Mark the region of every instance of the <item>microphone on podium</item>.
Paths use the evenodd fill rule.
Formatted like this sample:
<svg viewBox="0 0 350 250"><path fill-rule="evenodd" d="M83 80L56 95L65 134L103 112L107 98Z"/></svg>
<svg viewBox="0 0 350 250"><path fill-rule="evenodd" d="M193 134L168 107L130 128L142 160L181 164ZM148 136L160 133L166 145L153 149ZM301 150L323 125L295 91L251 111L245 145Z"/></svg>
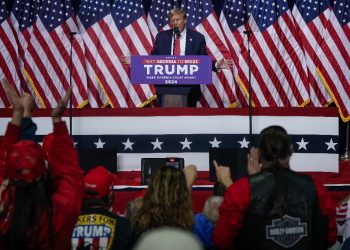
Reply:
<svg viewBox="0 0 350 250"><path fill-rule="evenodd" d="M176 37L177 39L180 35L180 32L178 28L179 27L174 27L173 31L174 30L175 39Z"/></svg>

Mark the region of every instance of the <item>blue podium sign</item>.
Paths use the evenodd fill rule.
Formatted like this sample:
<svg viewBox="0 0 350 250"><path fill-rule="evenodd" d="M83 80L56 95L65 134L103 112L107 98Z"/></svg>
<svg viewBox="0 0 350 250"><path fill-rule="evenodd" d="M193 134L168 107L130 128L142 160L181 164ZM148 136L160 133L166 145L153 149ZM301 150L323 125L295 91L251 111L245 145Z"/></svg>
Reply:
<svg viewBox="0 0 350 250"><path fill-rule="evenodd" d="M208 56L160 56L131 56L131 84L164 84L168 85L187 84L212 84L212 59Z"/></svg>

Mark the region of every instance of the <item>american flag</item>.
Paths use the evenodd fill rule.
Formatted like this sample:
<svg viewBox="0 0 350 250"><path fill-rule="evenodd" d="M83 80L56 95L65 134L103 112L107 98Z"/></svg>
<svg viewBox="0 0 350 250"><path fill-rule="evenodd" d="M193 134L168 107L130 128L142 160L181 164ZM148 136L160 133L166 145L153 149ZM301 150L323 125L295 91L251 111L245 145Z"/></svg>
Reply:
<svg viewBox="0 0 350 250"><path fill-rule="evenodd" d="M18 50L17 45L16 36L10 21L10 14L6 7L5 0L1 0L0 3L0 65L2 65L0 68L0 79L5 78L9 81L9 83L14 85L14 86L17 91L21 91L21 83L23 80L19 67L18 62ZM0 108L10 107L10 105L3 88L1 83L0 88Z"/></svg>
<svg viewBox="0 0 350 250"><path fill-rule="evenodd" d="M86 46L86 55L88 63L91 67L87 68L94 71L90 75L95 77L99 87L102 89L109 103L113 107L139 107L147 104L154 94L154 90L152 86L145 85L141 86L131 85L130 80L130 69L128 65L122 65L118 58L120 56L133 54L137 55L149 53L151 48L151 37L149 34L148 28L145 24L145 18L141 1L114 1L111 6L108 0L102 1L96 1L82 0L79 7L78 16L81 24L80 31Z"/></svg>
<svg viewBox="0 0 350 250"><path fill-rule="evenodd" d="M260 1L225 0L223 9L220 20L222 21L224 30L227 36L237 68L237 77L239 82L246 93L249 94L248 38L244 31L252 31L249 41L251 61L251 77L252 99L253 105L270 107L279 106L303 106L309 101L307 71L305 62L303 52L297 40L292 17L286 0L278 1L274 0Z"/></svg>
<svg viewBox="0 0 350 250"><path fill-rule="evenodd" d="M104 11L96 11L95 9L89 13L86 13L85 11L92 8L89 3L91 1L81 1L81 4L86 4L83 11L83 7L79 8L77 15L77 19L79 30L78 35L75 36L75 38L81 38L83 45L82 49L85 55L86 71L88 84L89 102L92 107L104 107L108 105L109 101L107 97L103 87L98 82L101 77L99 78L97 74L98 73L102 74L101 71L96 62L96 60L102 60L99 58L95 59L95 54L98 55L98 49L92 46L92 41L89 35L83 25L83 23L80 18L84 17L85 18L84 22L88 24L95 22L103 17L109 13L110 9L109 2L101 2L101 9ZM94 42L98 43L97 38ZM103 70L103 65L101 65L101 66ZM90 32L93 34L93 31Z"/></svg>
<svg viewBox="0 0 350 250"><path fill-rule="evenodd" d="M50 102L58 102L64 95L66 90L70 85L70 48L71 44L70 37L70 32L77 31L77 26L73 18L73 8L70 0L49 0L43 2L39 9L33 28L33 32L27 49L29 54L32 54L35 63L32 67L36 79L42 79L38 82L33 82L35 89L43 89L44 93L36 92L45 103L49 103L49 99L54 99ZM87 89L85 69L79 60L80 56L75 53L72 57L72 80L71 84L73 88L72 97L72 107L81 107L87 105Z"/></svg>
<svg viewBox="0 0 350 250"><path fill-rule="evenodd" d="M116 38L119 49L117 53L121 54L127 50L132 55L149 55L152 49L152 38L147 23L145 14L143 9L142 0L126 1L128 0L115 0L112 6L112 16L116 25L117 31L119 34ZM134 85L130 85L130 67L123 67L125 68L118 67L118 70L123 81L129 85L128 87L131 98L136 105L135 106L143 106L155 98L155 88L151 85L144 84ZM124 69L126 68L127 75L124 75ZM141 99L141 105L137 101L135 100Z"/></svg>
<svg viewBox="0 0 350 250"><path fill-rule="evenodd" d="M330 4L330 0L323 0L317 1L313 0L309 1L301 0L296 0L292 11L299 37L299 40L304 50L309 76L311 104L316 107L325 106L332 102L332 99L326 88L320 76L317 72L318 67L325 68L333 67L332 66L321 46L324 40L326 33L326 25L331 13ZM322 74L328 75L328 72L322 72Z"/></svg>
<svg viewBox="0 0 350 250"><path fill-rule="evenodd" d="M55 103L55 99L51 98L45 100L47 101L45 104L44 100L40 99L40 95L37 95L38 92L42 93L46 92L41 88L40 84L36 90L34 84L40 82L45 83L44 77L38 79L33 70L35 66L35 62L34 57L38 57L38 53L41 53L41 51L34 51L33 54L28 53L27 48L30 42L33 31L33 23L37 14L39 10L40 4L40 0L35 0L31 1L29 0L23 1L15 0L13 4L10 17L11 22L17 42L18 50L18 59L19 69L22 75L26 80L27 84L22 84L22 89L26 91L30 91L32 94L38 107L51 107ZM42 88L46 88L46 84L43 84Z"/></svg>
<svg viewBox="0 0 350 250"><path fill-rule="evenodd" d="M323 64L319 66L320 73L324 78L324 82L339 110L340 115L343 121L345 122L350 120L350 2L346 0L336 0L333 5L333 9L327 27L327 33L321 46L321 48L325 53L326 58L329 60L329 64Z"/></svg>
<svg viewBox="0 0 350 250"><path fill-rule="evenodd" d="M210 0L202 0L198 1L194 0L184 0L181 5L186 10L187 16L187 28L196 30L205 36L208 54L212 56L215 60L219 60L223 58L228 59L232 59L220 25L211 2ZM201 85L203 99L202 97L199 104L203 107L234 107L244 100L242 99L239 101L236 95L237 91L237 87L234 80L232 71L225 69L218 73L213 72L212 77L213 81L213 85Z"/></svg>
<svg viewBox="0 0 350 250"><path fill-rule="evenodd" d="M155 0L151 3L149 12L147 16L147 22L150 29L152 35L154 39L159 31L160 31L169 29L170 27L168 23L168 15L169 11L175 7L179 7L177 0L176 2L169 0Z"/></svg>

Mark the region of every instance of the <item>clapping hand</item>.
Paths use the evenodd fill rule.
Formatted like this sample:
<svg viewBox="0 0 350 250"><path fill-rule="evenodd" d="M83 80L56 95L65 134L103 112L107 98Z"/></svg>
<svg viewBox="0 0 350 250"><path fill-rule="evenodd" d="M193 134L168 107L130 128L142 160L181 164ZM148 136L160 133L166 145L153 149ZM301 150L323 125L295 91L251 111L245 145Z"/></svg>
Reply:
<svg viewBox="0 0 350 250"><path fill-rule="evenodd" d="M14 87L9 83L7 79L3 78L2 81L4 89L9 100L14 110L18 110L23 112L24 109L23 100L18 94Z"/></svg>
<svg viewBox="0 0 350 250"><path fill-rule="evenodd" d="M23 98L20 97L14 87L4 78L2 81L3 87L10 102L12 106L13 110L11 122L13 124L19 126L21 125L24 111L24 107Z"/></svg>
<svg viewBox="0 0 350 250"><path fill-rule="evenodd" d="M65 110L67 106L68 102L70 99L72 92L72 88L70 87L67 91L65 96L58 102L56 107L52 110L51 114L53 122L60 122L61 120L62 115Z"/></svg>

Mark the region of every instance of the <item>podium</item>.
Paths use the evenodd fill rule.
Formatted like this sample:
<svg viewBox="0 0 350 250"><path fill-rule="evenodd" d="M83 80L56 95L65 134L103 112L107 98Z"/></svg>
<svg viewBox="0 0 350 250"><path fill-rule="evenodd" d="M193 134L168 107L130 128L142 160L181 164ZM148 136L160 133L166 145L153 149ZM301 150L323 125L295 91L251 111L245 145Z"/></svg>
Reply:
<svg viewBox="0 0 350 250"><path fill-rule="evenodd" d="M161 55L154 55L150 56L131 56L131 84L152 84L156 87L158 98L159 107L195 107L200 97L200 84L212 84L212 61L210 56L202 55L187 55L183 56Z"/></svg>
<svg viewBox="0 0 350 250"><path fill-rule="evenodd" d="M198 101L200 93L198 94L198 98L194 97L196 91L197 93L197 87L200 91L200 87L195 85L155 85L157 91L158 99L158 105L161 107L186 107L195 106L196 101Z"/></svg>

